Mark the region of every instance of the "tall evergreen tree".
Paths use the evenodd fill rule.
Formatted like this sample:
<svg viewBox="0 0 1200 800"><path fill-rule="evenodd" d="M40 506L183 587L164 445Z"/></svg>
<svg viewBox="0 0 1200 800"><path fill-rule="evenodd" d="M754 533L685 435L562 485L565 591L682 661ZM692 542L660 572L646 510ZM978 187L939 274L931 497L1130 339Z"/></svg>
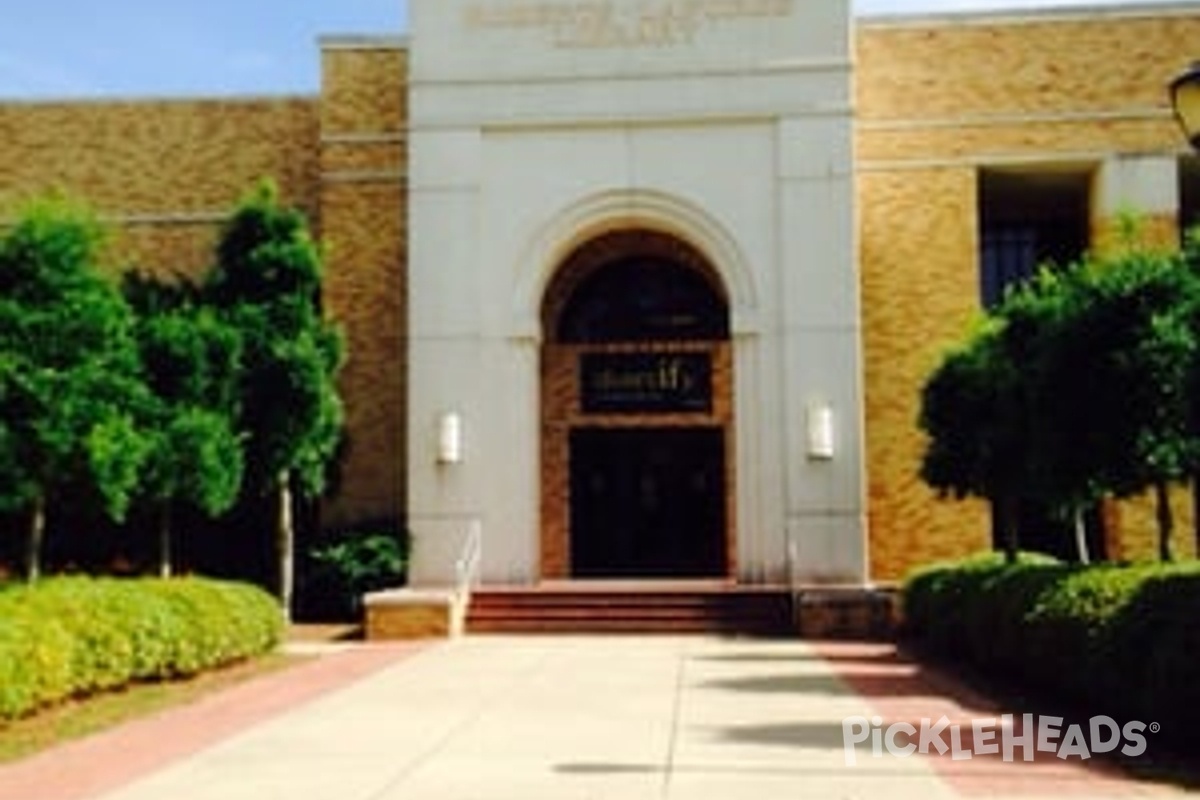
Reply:
<svg viewBox="0 0 1200 800"><path fill-rule="evenodd" d="M294 576L294 491L313 497L324 489L327 468L336 454L342 431L343 409L335 382L343 360L343 341L340 331L324 318L321 306L322 256L300 211L282 205L275 185L265 181L243 200L224 230L217 251L218 259L206 286L206 296L241 334L243 343L240 395L239 429L245 437L247 487L262 494L275 494L277 506L278 591L285 615L290 613Z"/></svg>

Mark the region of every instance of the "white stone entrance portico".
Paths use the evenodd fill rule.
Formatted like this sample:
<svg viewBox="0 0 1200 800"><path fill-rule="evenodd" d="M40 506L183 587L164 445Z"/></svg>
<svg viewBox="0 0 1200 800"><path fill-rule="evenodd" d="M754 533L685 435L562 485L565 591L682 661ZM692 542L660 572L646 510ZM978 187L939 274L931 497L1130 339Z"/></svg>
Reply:
<svg viewBox="0 0 1200 800"><path fill-rule="evenodd" d="M676 240L703 258L728 306L728 347L732 354L732 420L727 445L729 575L747 583L785 581L791 564L803 581L867 581L858 282L854 225L849 9L843 0L410 0L409 521L414 536L411 581L416 585L450 584L466 532L477 521L482 532L483 582L524 583L542 579L544 514L542 364L545 293L573 252L614 231L644 231ZM459 458L438 450L451 418L461 437ZM811 439L832 432L833 456Z"/></svg>

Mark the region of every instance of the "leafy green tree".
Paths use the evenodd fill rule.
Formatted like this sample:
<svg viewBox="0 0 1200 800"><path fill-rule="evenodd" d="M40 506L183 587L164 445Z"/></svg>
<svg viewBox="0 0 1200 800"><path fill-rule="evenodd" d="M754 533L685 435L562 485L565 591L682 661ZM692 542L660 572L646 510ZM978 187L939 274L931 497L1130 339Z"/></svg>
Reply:
<svg viewBox="0 0 1200 800"><path fill-rule="evenodd" d="M1084 512L1106 496L1126 497L1153 488L1156 493L1161 557L1169 559L1172 522L1168 486L1200 468L1200 433L1196 412L1200 382L1200 280L1178 256L1131 244L1109 257L1082 261L1060 270L1045 270L1034 280L1010 292L991 313L987 325L963 349L950 355L929 378L924 391L920 424L930 437L921 474L930 485L948 494L984 496L1001 505L1007 554L1015 555L1014 506L1033 501L1074 525L1080 561L1087 561Z"/></svg>
<svg viewBox="0 0 1200 800"><path fill-rule="evenodd" d="M1200 358L1200 278L1188 269L1179 254L1136 246L1127 246L1098 265L1095 297L1089 305L1090 324L1084 324L1095 351L1102 352L1107 362L1101 381L1093 381L1093 388L1107 396L1104 437L1108 440L1107 482L1117 496L1127 496L1152 488L1156 498L1160 558L1170 560L1174 524L1169 499L1169 486L1192 475L1200 465L1200 431L1192 414Z"/></svg>
<svg viewBox="0 0 1200 800"><path fill-rule="evenodd" d="M121 520L128 509L147 449L135 410L146 393L140 378L132 334L133 316L116 287L101 276L98 267L103 236L99 225L88 211L57 197L32 202L0 240L0 470L0 506L30 514L25 563L27 579L34 582L39 577L48 508L68 490L92 493L112 518Z"/></svg>
<svg viewBox="0 0 1200 800"><path fill-rule="evenodd" d="M125 294L138 313L137 340L151 399L144 412L149 433L149 456L141 486L141 497L158 507L159 573L165 578L173 574L172 520L175 507L182 502L213 517L231 509L239 495L244 467L241 437L236 432L241 339L237 330L223 321L213 310L198 303L199 295L187 283L168 285L150 278L128 275L124 284Z"/></svg>
<svg viewBox="0 0 1200 800"><path fill-rule="evenodd" d="M275 185L264 181L242 202L225 228L218 248L218 262L205 288L207 297L242 334L244 345L241 370L239 428L246 438L246 475L249 488L263 494L274 493L277 503L278 590L285 614L291 611L294 575L293 495L295 491L315 497L325 488L326 470L334 458L341 438L343 409L336 385L344 350L341 332L324 318L321 307L322 255L300 211L282 206Z"/></svg>
<svg viewBox="0 0 1200 800"><path fill-rule="evenodd" d="M1026 405L1018 367L1004 347L1001 325L985 324L962 348L949 354L927 381L923 390L919 424L929 438L920 471L923 480L939 492L959 499L970 496L986 498L1001 507L1002 538L1007 559L1015 562L1018 548L1017 509L1024 489L1028 447Z"/></svg>
<svg viewBox="0 0 1200 800"><path fill-rule="evenodd" d="M1076 554L1082 564L1090 560L1087 544L1085 514L1110 491L1103 428L1112 412L1109 385L1098 377L1104 374L1104 349L1097 346L1084 322L1091 307L1091 271L1081 263L1058 269L1044 268L1035 279L1008 295L996 312L1004 321L1006 338L1020 341L1021 382L1026 399L1028 450L1024 492L1027 498L1048 511L1051 517L1073 524Z"/></svg>

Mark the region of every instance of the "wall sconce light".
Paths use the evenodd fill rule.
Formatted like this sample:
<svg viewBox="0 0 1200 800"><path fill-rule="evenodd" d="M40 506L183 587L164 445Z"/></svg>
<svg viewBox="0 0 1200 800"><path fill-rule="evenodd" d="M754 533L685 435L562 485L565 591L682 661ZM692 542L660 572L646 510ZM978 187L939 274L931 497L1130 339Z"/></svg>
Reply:
<svg viewBox="0 0 1200 800"><path fill-rule="evenodd" d="M826 403L821 402L810 404L807 410L807 456L813 460L830 460L834 458L835 452L835 423L833 409Z"/></svg>
<svg viewBox="0 0 1200 800"><path fill-rule="evenodd" d="M437 436L437 461L441 464L456 464L461 463L463 457L462 448L462 422L459 414L454 412L441 413L438 419Z"/></svg>

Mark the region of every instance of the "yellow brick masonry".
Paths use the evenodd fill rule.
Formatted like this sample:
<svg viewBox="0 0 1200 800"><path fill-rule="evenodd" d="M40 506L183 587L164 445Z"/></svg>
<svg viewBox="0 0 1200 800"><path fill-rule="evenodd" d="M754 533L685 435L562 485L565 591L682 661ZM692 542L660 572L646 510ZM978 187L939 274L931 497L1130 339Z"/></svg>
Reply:
<svg viewBox="0 0 1200 800"><path fill-rule="evenodd" d="M1165 83L1195 56L1195 44L1200 33L1200 10L1180 3L1172 9L1125 9L1111 14L1091 8L1078 13L1036 14L1026 17L932 17L892 23L869 20L859 25L856 42L858 118L865 123L884 121L951 121L967 116L992 117L1024 114L1057 116L1088 111L1105 115L1165 108Z"/></svg>
<svg viewBox="0 0 1200 800"><path fill-rule="evenodd" d="M329 310L345 328L351 345L341 384L347 404L348 444L337 493L323 515L327 525L350 525L373 520L400 518L404 505L407 290L406 272L407 112L407 53L393 40L326 41L322 59L323 88L321 107L321 233L328 248L326 298Z"/></svg>
<svg viewBox="0 0 1200 800"><path fill-rule="evenodd" d="M977 313L976 239L974 226L963 222L976 214L974 171L960 168L894 173L863 173L858 180L866 400L868 482L871 572L878 579L898 578L909 566L952 557L986 547L990 541L988 518L983 504L938 502L916 472L925 442L915 423L921 384L951 344L961 338Z"/></svg>
<svg viewBox="0 0 1200 800"><path fill-rule="evenodd" d="M1200 34L1200 9L1181 6L1134 13L1034 15L1028 18L938 18L868 22L858 28L856 90L859 223L863 301L872 574L877 579L898 579L913 566L987 546L990 528L983 504L936 500L916 477L923 441L915 426L921 383L946 348L964 336L978 310L976 175L981 166L1071 163L1098 170L1104 159L1119 153L1181 154L1183 146L1167 106L1164 85L1171 75L1195 56ZM1154 553L1153 507L1147 500L1109 507L1110 555L1120 558L1148 557ZM1193 554L1190 493L1176 492L1178 552ZM1174 236L1173 220L1151 220L1158 239ZM1099 241L1109 224L1097 219L1093 226Z"/></svg>
<svg viewBox="0 0 1200 800"><path fill-rule="evenodd" d="M115 225L114 250L119 261L164 274L180 273L196 276L209 266L217 226L237 199L261 176L272 176L280 185L284 197L316 214L318 116L316 100L303 98L23 103L0 104L0 213L8 216L20 201L55 188L85 199Z"/></svg>

